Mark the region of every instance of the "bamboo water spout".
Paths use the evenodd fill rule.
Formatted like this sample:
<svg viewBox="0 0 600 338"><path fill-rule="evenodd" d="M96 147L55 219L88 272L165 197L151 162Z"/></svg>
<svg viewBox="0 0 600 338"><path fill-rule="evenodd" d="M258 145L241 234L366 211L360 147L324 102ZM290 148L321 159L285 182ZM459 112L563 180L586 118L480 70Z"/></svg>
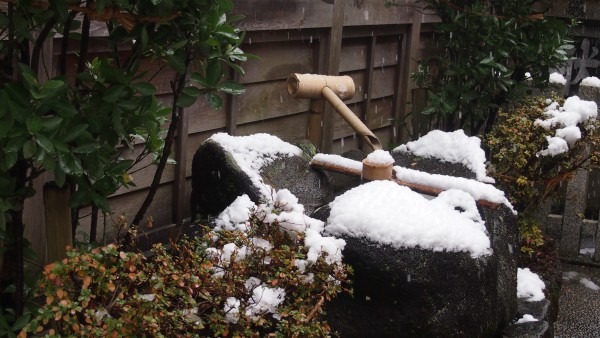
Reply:
<svg viewBox="0 0 600 338"><path fill-rule="evenodd" d="M323 99L327 100L342 117L356 132L372 150L382 149L382 145L378 139L370 129L344 104L343 100L347 100L353 97L355 92L355 86L352 78L348 76L330 76L310 74L300 74L296 73L289 76L287 83L288 91L293 98L318 100Z"/></svg>

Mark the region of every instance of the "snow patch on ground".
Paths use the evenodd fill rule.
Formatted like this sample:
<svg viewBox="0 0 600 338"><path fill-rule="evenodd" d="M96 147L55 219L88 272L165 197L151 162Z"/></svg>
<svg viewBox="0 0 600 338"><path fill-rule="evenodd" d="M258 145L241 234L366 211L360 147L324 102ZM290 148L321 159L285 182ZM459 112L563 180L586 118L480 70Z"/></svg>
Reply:
<svg viewBox="0 0 600 338"><path fill-rule="evenodd" d="M580 281L580 283L587 287L595 291L600 290L600 286L599 286L589 279L587 278L581 278Z"/></svg>
<svg viewBox="0 0 600 338"><path fill-rule="evenodd" d="M428 200L421 195L391 181L374 181L362 185L348 191L330 203L331 212L326 227L327 233L337 236L365 237L377 243L389 245L397 248L408 247L412 248L416 247L436 251L468 252L474 258L491 254L490 241L486 233L485 225L480 216L473 198L463 191L453 190L445 192L433 200ZM465 211L458 211L456 206Z"/></svg>
<svg viewBox="0 0 600 338"><path fill-rule="evenodd" d="M463 130L459 130L452 132L445 132L438 130L434 130L415 141L409 142L394 149L393 152L408 152L417 156L428 158L436 158L446 162L462 164L476 174L478 180L483 182L494 183L494 179L486 175L486 159L485 154L481 147L481 140L477 137L470 137L465 134Z"/></svg>
<svg viewBox="0 0 600 338"><path fill-rule="evenodd" d="M539 320L533 317L533 316L529 314L526 314L515 323L518 324L529 322L534 322Z"/></svg>

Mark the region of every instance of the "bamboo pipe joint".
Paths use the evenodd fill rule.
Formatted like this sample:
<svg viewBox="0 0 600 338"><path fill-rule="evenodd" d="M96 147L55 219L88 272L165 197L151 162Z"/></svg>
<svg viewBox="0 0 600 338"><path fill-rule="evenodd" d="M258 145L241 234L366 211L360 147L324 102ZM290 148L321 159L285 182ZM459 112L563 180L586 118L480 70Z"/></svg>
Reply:
<svg viewBox="0 0 600 338"><path fill-rule="evenodd" d="M330 76L314 74L302 74L294 73L289 76L287 83L288 91L294 98L303 99L310 99L315 100L324 98L322 96L323 88L328 87L342 100L347 100L353 98L355 91L355 85L353 79L348 76Z"/></svg>

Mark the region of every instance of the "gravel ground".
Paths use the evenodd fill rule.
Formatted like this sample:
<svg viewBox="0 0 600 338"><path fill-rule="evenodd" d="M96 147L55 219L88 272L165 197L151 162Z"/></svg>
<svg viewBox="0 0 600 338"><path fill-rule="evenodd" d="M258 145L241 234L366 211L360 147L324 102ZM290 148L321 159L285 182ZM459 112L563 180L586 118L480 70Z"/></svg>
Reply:
<svg viewBox="0 0 600 338"><path fill-rule="evenodd" d="M600 290L596 290L600 284L600 269L573 265L563 264L563 283L560 296L558 318L555 324L555 338L587 338L600 337ZM593 284L586 281L594 282ZM586 282L588 286L584 285Z"/></svg>

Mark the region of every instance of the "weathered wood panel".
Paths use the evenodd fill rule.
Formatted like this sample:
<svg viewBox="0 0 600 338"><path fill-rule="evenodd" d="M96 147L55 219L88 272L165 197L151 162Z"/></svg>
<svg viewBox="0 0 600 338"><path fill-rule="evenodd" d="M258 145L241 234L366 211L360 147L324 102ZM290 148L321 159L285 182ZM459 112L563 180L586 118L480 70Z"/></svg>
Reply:
<svg viewBox="0 0 600 338"><path fill-rule="evenodd" d="M360 1L352 0L345 0L345 6L344 25L348 26L365 25L379 25L405 23L411 23L415 11L413 6L409 6L409 2L412 5L412 1L396 1L397 6L388 6L385 1L377 0L364 0Z"/></svg>
<svg viewBox="0 0 600 338"><path fill-rule="evenodd" d="M369 107L369 111L366 115L367 117L366 126L373 130L392 125L391 124L390 119L393 117L392 112L392 106L393 102L391 97L383 98L372 101ZM336 139L344 137L354 136L355 132L343 119L339 114L334 117L335 125L334 138ZM361 104L352 104L348 106L357 116L361 116L363 108Z"/></svg>
<svg viewBox="0 0 600 338"><path fill-rule="evenodd" d="M238 135L248 135L267 132L280 138L285 141L292 143L305 139L309 113L305 112L288 116L275 118L262 121L245 124L238 126Z"/></svg>
<svg viewBox="0 0 600 338"><path fill-rule="evenodd" d="M238 103L236 109L238 123L241 124L258 121L262 121L268 119L307 111L309 107L310 101L303 99L294 99L288 94L286 80L277 80L279 81L266 82L249 85L247 85L246 92L238 97Z"/></svg>
<svg viewBox="0 0 600 338"><path fill-rule="evenodd" d="M356 39L345 39L342 47L340 65L340 72L346 72L365 69L367 68L368 38L358 38ZM398 60L397 50L399 41L398 36L383 36L376 38L378 42L375 47L374 64L375 67L385 67L397 64Z"/></svg>
<svg viewBox="0 0 600 338"><path fill-rule="evenodd" d="M311 42L312 39L304 42L298 41L286 41L275 43L256 43L243 45L242 48L245 52L259 56L261 60L250 60L242 65L247 74L239 78L241 83L247 83L271 80L277 80L286 79L292 73L310 73L314 72L314 49L319 47L317 39Z"/></svg>
<svg viewBox="0 0 600 338"><path fill-rule="evenodd" d="M114 239L118 230L116 227L117 221L117 217L122 214L126 217L128 221L132 220L139 207L143 202L147 194L147 190L140 190L136 192L115 196L110 199L111 213L106 219L106 227L104 227L105 220L103 215L99 214L97 240L101 243L105 240L108 242ZM171 224L172 208L171 200L173 192L171 184L163 184L158 189L153 202L149 208L146 217L153 217L153 222L156 226L163 225ZM78 231L89 233L90 227L90 208L85 208L81 210ZM145 226L145 223L140 226Z"/></svg>
<svg viewBox="0 0 600 338"><path fill-rule="evenodd" d="M347 151L358 148L358 137L355 138L352 136L334 140L333 143L332 153L341 154ZM386 145L390 143L390 131L389 127L385 127L377 130L372 130L374 134L378 137L385 149ZM369 151L369 148L364 150Z"/></svg>
<svg viewBox="0 0 600 338"><path fill-rule="evenodd" d="M297 29L307 28L330 27L333 7L332 5L333 1L307 0L271 0L267 1L255 0L236 0L233 11L236 14L242 14L246 16L245 20L240 21L238 25L240 29L253 31L268 30Z"/></svg>

